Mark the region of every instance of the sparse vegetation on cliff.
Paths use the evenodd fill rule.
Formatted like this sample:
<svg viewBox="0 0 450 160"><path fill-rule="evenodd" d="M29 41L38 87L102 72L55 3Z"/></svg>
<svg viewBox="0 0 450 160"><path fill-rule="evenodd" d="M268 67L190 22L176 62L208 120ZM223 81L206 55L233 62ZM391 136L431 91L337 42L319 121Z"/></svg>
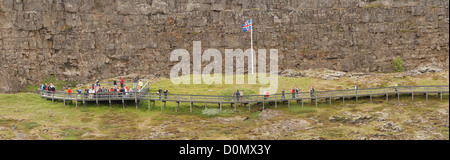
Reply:
<svg viewBox="0 0 450 160"><path fill-rule="evenodd" d="M372 4L367 4L363 7L366 8L384 8L387 6L382 5L384 4L378 3L370 3Z"/></svg>
<svg viewBox="0 0 450 160"><path fill-rule="evenodd" d="M393 62L394 68L396 72L403 72L404 70L403 65L402 67L402 63L403 63L401 58L398 56L397 55L396 59L393 60Z"/></svg>

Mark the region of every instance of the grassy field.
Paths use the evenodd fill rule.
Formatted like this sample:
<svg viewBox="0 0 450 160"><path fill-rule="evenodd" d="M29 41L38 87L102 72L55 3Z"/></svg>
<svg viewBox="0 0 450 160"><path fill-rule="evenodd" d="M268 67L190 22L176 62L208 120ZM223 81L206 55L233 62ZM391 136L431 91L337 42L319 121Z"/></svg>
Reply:
<svg viewBox="0 0 450 160"><path fill-rule="evenodd" d="M370 104L368 99L360 99L357 104L355 100L347 99L343 105L342 99L333 100L331 107L328 102L320 101L318 107L306 100L303 106L293 102L290 108L285 104L278 104L278 108L265 104L266 110L261 111L262 106L252 105L251 111L242 105L237 107L237 112L230 106L223 106L223 113L218 113L218 105L208 105L206 110L204 104L198 104L194 105L193 113L189 112L189 103L181 104L179 111L175 113L175 104L171 103L161 112L160 104L156 102L156 107L149 111L147 102L143 101L137 110L134 103L127 104L126 108L122 109L122 104L115 104L110 108L108 103L98 106L94 103L83 107L75 108L75 104L69 104L65 106L60 102L46 101L36 94L30 93L20 93L18 94L0 94L0 139L445 139L449 140L448 122L449 96L444 94L443 101L436 95L431 95L428 102L420 95L415 96L415 102L411 101L411 97L407 95L402 96L399 102L392 96L387 103L383 97L374 98L374 103ZM169 80L163 79L151 85L152 93L160 86L173 92L187 94L227 94L235 89L258 90L258 85L206 85L180 86L172 85ZM318 90L351 88L354 84L363 84L365 78L344 78L336 80L323 80L312 77L292 78L280 77L280 91L283 86L287 88L298 85L302 90L313 84ZM381 75L370 78L373 85L408 84L423 85L448 84L448 78L441 77L449 72L402 78L392 78ZM364 84L368 87L377 87Z"/></svg>

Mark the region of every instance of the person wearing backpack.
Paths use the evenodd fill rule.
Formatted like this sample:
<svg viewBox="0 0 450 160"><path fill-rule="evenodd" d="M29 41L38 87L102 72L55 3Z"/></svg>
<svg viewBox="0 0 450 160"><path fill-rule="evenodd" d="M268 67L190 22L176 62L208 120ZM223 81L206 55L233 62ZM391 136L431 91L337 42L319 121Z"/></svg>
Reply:
<svg viewBox="0 0 450 160"><path fill-rule="evenodd" d="M160 87L158 91L159 97L160 101L161 100L162 90Z"/></svg>
<svg viewBox="0 0 450 160"><path fill-rule="evenodd" d="M164 91L164 96L166 100L167 98L168 90L166 88Z"/></svg>

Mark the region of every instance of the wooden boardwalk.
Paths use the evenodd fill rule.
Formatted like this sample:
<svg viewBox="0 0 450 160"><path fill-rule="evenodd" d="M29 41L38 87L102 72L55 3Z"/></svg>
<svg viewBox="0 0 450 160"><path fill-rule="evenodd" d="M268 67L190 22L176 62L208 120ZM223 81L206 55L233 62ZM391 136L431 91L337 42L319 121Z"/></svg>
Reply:
<svg viewBox="0 0 450 160"><path fill-rule="evenodd" d="M414 96L420 94L424 95L427 101L430 94L434 94L439 96L442 101L443 94L449 94L449 85L444 85L440 86L403 86L393 87L373 88L356 89L346 90L317 91L312 94L308 92L301 92L298 94L286 93L285 95L279 94L272 94L267 97L264 95L246 95L241 97L229 96L201 95L192 95L170 94L166 96L155 93L142 92L124 93L101 93L89 94L81 93L83 94L74 93L70 96L65 92L57 91L55 92L39 91L42 97L54 101L63 101L65 106L67 100L68 101L75 102L77 109L79 105L84 105L88 102L95 102L97 105L102 102L107 102L111 105L114 102L121 102L125 109L125 102L134 102L137 109L141 101L148 101L148 109L151 110L156 104L156 102L160 102L161 106L161 113L164 109L167 102L173 102L177 103L176 111L178 111L180 103L189 103L191 113L193 104L204 104L206 109L207 104L218 104L221 111L222 109L222 105L234 105L235 111L237 105L240 104L248 105L249 111L252 104L262 104L264 110L265 104L266 103L274 104L276 108L278 103L282 102L287 102L289 107L292 100L303 105L305 100L309 100L317 105L317 100L326 100L331 105L333 100L342 100L344 104L346 98L355 99L357 103L360 98L370 98L370 103L375 96L379 97L381 96L386 97L386 101L388 101L390 96L395 96L398 101L401 95L411 95L411 100L414 100Z"/></svg>

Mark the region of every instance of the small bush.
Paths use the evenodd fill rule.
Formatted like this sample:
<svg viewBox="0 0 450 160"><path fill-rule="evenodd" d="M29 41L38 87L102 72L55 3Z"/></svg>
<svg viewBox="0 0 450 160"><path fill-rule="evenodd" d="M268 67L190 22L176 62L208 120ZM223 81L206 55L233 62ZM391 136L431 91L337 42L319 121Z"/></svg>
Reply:
<svg viewBox="0 0 450 160"><path fill-rule="evenodd" d="M384 8L386 7L382 4L378 3L374 3L372 4L368 4L363 7L365 8Z"/></svg>
<svg viewBox="0 0 450 160"><path fill-rule="evenodd" d="M71 26L67 24L65 24L62 29L63 32L70 32L72 30L72 26Z"/></svg>
<svg viewBox="0 0 450 160"><path fill-rule="evenodd" d="M402 60L398 55L397 58L393 60L394 70L397 72L403 72L404 70L404 68L402 66Z"/></svg>

